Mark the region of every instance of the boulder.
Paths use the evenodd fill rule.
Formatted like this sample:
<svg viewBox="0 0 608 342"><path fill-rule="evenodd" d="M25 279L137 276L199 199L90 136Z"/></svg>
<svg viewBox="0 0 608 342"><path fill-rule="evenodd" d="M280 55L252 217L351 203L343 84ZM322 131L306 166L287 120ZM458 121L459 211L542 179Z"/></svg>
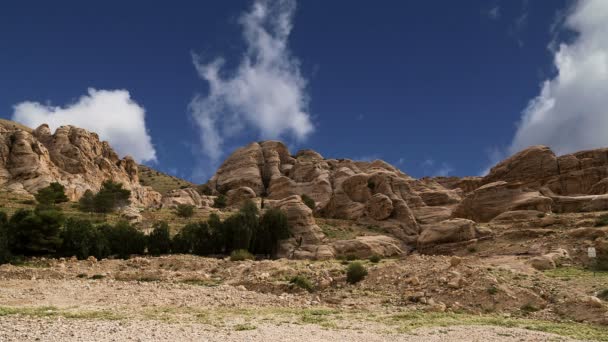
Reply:
<svg viewBox="0 0 608 342"><path fill-rule="evenodd" d="M381 193L377 193L370 198L367 202L366 207L366 214L370 217L376 220L382 220L386 219L390 217L393 210L393 204L389 197Z"/></svg>
<svg viewBox="0 0 608 342"><path fill-rule="evenodd" d="M239 206L244 202L248 200L256 198L256 193L252 189L248 187L238 187L240 188L233 189L227 192L226 197L227 195L227 206Z"/></svg>
<svg viewBox="0 0 608 342"><path fill-rule="evenodd" d="M172 190L168 192L162 197L161 202L161 206L164 208L172 208L176 207L181 204L192 205L199 208L206 207L211 207L213 204L213 200L211 197L199 194L197 190L193 188L186 188L184 189L178 189Z"/></svg>
<svg viewBox="0 0 608 342"><path fill-rule="evenodd" d="M551 257L547 256L542 255L544 256L539 256L531 258L528 262L531 266L537 270L542 271L546 270L555 269L556 267L555 261L554 261Z"/></svg>
<svg viewBox="0 0 608 342"><path fill-rule="evenodd" d="M545 178L558 175L559 171L558 160L554 153L547 146L532 146L519 152L494 166L490 171L488 175L483 178L483 183L486 184L499 181L512 182L519 182L527 186L540 186Z"/></svg>
<svg viewBox="0 0 608 342"><path fill-rule="evenodd" d="M416 221L420 224L424 224L437 223L451 218L453 209L448 207L439 207L435 206L431 207L426 205L425 207L421 207L413 208L412 211Z"/></svg>
<svg viewBox="0 0 608 342"><path fill-rule="evenodd" d="M588 212L608 210L608 194L602 195L570 196L551 196L553 203L553 211L558 213L581 212Z"/></svg>
<svg viewBox="0 0 608 342"><path fill-rule="evenodd" d="M401 242L394 238L382 235L378 235L376 236L360 236L350 240L341 240L333 242L332 246L336 252L336 256L344 256L353 255L359 258L367 258L371 256L376 255L383 257L388 257L400 255L404 253L400 246L401 246Z"/></svg>
<svg viewBox="0 0 608 342"><path fill-rule="evenodd" d="M488 222L500 214L510 211L521 210L533 210L541 212L551 212L552 199L544 196L537 191L528 191L515 185L502 181L490 183L483 186L468 194L460 204L456 208L452 217L466 218L479 222Z"/></svg>
<svg viewBox="0 0 608 342"><path fill-rule="evenodd" d="M492 222L503 222L524 221L530 221L535 220L539 218L543 218L546 214L543 212L535 210L516 210L512 211L508 211L500 214L492 219Z"/></svg>
<svg viewBox="0 0 608 342"><path fill-rule="evenodd" d="M417 241L418 247L421 248L439 244L466 241L480 237L479 236L475 222L465 219L456 218L429 225L423 225L422 230Z"/></svg>

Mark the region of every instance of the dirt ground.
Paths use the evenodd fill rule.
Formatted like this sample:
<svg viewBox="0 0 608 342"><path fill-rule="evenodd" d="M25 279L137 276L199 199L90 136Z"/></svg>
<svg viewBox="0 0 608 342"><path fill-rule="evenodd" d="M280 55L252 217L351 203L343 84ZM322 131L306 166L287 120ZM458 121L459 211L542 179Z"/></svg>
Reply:
<svg viewBox="0 0 608 342"><path fill-rule="evenodd" d="M270 260L233 262L228 260L181 255L114 260L34 259L20 265L0 265L0 341L159 341L167 340L228 341L256 340L273 341L446 341L527 341L608 340L606 304L590 303L587 298L608 284L608 274L596 274L574 267L565 267L545 273L533 270L521 256L467 257L432 256L415 254L399 259L385 259L377 263L362 261L370 273L362 282L352 285L345 281L345 261ZM289 282L296 275L309 279L314 291L309 292Z"/></svg>

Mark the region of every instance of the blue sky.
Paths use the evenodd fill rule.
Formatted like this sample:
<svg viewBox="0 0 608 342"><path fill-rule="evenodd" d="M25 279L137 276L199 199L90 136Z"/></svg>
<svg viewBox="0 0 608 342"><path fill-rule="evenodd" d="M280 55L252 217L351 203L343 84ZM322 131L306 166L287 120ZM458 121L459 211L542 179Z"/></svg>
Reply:
<svg viewBox="0 0 608 342"><path fill-rule="evenodd" d="M169 4L116 1L92 2L72 1L21 1L4 4L0 13L0 116L30 123L47 120L59 124L73 122L81 126L92 125L113 144L160 170L201 182L211 175L217 165L233 148L264 138L281 137L295 153L298 148L314 148L326 157L387 160L411 175L478 175L494 161L528 144L544 143L555 146L559 152L608 145L608 138L586 139L588 127L608 127L605 111L607 60L597 58L579 66L574 63L574 80L583 84L587 92L578 92L559 76L571 70L572 63L560 64L553 59L583 61L591 51L606 52L606 16L589 15L608 12L601 0L577 1L472 0L462 1L338 1L177 1ZM201 74L217 71L215 91ZM589 103L598 108L578 113L577 103ZM224 59L224 65L212 64L219 56ZM579 120L588 126L572 127ZM578 80L576 75L593 75ZM263 45L270 36L270 46Z"/></svg>

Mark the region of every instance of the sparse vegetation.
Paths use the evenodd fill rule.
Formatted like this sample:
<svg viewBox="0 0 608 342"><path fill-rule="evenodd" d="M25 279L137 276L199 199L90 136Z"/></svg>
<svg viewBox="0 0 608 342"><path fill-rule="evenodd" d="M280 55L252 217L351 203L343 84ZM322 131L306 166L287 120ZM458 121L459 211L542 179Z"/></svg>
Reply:
<svg viewBox="0 0 608 342"><path fill-rule="evenodd" d="M596 218L595 225L597 227L608 226L608 214L604 214Z"/></svg>
<svg viewBox="0 0 608 342"><path fill-rule="evenodd" d="M302 194L301 196L302 202L312 210L314 211L316 207L316 203L315 202L312 198L305 194Z"/></svg>
<svg viewBox="0 0 608 342"><path fill-rule="evenodd" d="M492 285L487 288L487 290L488 294L493 295L497 294L498 292L498 288L496 286Z"/></svg>
<svg viewBox="0 0 608 342"><path fill-rule="evenodd" d="M366 268L359 262L351 262L347 268L346 277L347 275L347 281L348 283L353 284L357 283L361 281L367 276L368 272Z"/></svg>
<svg viewBox="0 0 608 342"><path fill-rule="evenodd" d="M297 275L290 280L290 283L303 289L309 292L313 292L314 291L314 287L311 281L306 277L301 275Z"/></svg>
<svg viewBox="0 0 608 342"><path fill-rule="evenodd" d="M170 252L171 248L171 240L168 223L164 222L159 222L155 224L155 225L153 230L147 238L148 242L148 252L152 255L157 255L166 254Z"/></svg>
<svg viewBox="0 0 608 342"><path fill-rule="evenodd" d="M214 200L213 207L216 208L221 209L226 207L227 205L227 199L225 195L223 194L219 194Z"/></svg>
<svg viewBox="0 0 608 342"><path fill-rule="evenodd" d="M369 259L370 262L375 263L379 263L381 261L381 257L378 255L372 255Z"/></svg>
<svg viewBox="0 0 608 342"><path fill-rule="evenodd" d="M102 183L100 191L96 194L89 190L84 193L79 202L81 210L87 212L109 213L114 211L118 208L126 206L130 203L129 199L131 194L130 190L124 189L122 183L118 183L110 181L106 181Z"/></svg>
<svg viewBox="0 0 608 342"><path fill-rule="evenodd" d="M183 218L189 218L193 216L194 214L195 206L187 204L178 204L175 210L176 215Z"/></svg>
<svg viewBox="0 0 608 342"><path fill-rule="evenodd" d="M254 260L255 259L253 255L249 252L247 250L239 249L241 250L236 250L231 253L230 255L230 259L231 261L235 261Z"/></svg>

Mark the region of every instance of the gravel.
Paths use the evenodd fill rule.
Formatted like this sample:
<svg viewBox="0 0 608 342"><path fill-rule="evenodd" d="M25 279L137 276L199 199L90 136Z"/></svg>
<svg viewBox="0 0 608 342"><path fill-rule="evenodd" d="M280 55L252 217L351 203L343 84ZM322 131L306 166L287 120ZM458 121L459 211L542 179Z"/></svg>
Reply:
<svg viewBox="0 0 608 342"><path fill-rule="evenodd" d="M228 326L219 328L200 324L173 324L154 321L122 321L80 320L60 318L37 318L11 316L0 319L0 342L17 341L57 341L66 342L85 341L89 342L124 341L214 341L220 342L243 341L287 342L292 341L351 341L355 342L398 341L425 341L429 342L450 341L496 341L500 342L523 341L577 341L550 334L511 328L478 326L427 328L418 329L409 334L380 333L361 330L346 330L324 329L315 325L300 325L288 324Z"/></svg>

